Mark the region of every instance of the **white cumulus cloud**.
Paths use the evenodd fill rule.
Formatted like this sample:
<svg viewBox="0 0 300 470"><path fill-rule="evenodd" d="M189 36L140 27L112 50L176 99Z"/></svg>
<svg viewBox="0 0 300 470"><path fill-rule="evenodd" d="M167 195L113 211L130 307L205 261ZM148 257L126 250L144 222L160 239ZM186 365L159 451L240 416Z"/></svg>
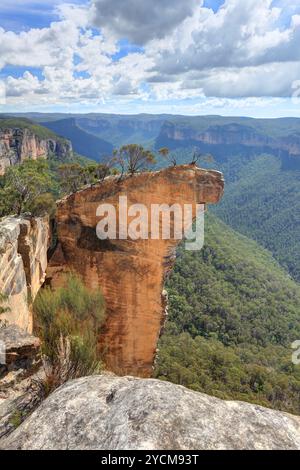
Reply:
<svg viewBox="0 0 300 470"><path fill-rule="evenodd" d="M214 97L218 100L225 98L285 97L293 94L292 83L300 78L300 2L291 0L227 0L217 12L205 7L202 0L92 0L83 4L55 1L54 6L57 17L49 26L20 32L8 31L0 25L0 69L4 71L7 100L13 103L95 103L110 100L146 100L153 101L184 100L190 98ZM7 66L29 69L16 78L5 72ZM124 52L121 40L130 45L137 44L139 48L130 47ZM38 68L41 72L37 75L33 68Z"/></svg>

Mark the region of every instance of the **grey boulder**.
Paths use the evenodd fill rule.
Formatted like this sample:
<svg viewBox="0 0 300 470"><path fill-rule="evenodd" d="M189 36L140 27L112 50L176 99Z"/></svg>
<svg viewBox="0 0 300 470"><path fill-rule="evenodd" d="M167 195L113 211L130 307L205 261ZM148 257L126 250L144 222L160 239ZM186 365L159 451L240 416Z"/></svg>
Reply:
<svg viewBox="0 0 300 470"><path fill-rule="evenodd" d="M225 401L166 382L149 379L139 379L131 377L118 377L111 375L102 375L83 378L68 382L51 395L27 420L1 443L1 449L58 449L136 450L140 449L153 450L163 450L264 449L300 449L300 417L241 402Z"/></svg>

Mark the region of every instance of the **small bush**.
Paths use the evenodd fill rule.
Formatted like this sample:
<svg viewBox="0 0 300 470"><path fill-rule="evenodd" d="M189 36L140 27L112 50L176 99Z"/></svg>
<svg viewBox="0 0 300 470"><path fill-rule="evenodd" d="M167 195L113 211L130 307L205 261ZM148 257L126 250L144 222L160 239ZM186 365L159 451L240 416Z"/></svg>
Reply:
<svg viewBox="0 0 300 470"><path fill-rule="evenodd" d="M105 307L103 297L100 291L91 290L85 287L80 278L74 274L67 275L65 286L54 291L48 287L40 291L34 303L35 329L42 342L42 351L45 357L45 372L46 378L45 391L46 395L66 381L75 378L92 374L100 370L101 364L97 346L100 329L105 319Z"/></svg>

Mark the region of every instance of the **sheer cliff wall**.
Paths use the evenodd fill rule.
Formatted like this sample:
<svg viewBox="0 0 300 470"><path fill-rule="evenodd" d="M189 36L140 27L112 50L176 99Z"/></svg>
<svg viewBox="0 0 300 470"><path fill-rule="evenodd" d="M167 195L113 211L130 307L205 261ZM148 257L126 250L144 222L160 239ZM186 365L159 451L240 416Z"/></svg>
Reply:
<svg viewBox="0 0 300 470"><path fill-rule="evenodd" d="M27 158L35 160L39 158L47 158L52 154L62 161L67 160L68 157L72 155L72 143L64 139L46 138L41 138L34 134L31 130L26 128L22 129L16 128L9 128L5 129L0 129L0 176L5 173L6 168L22 162Z"/></svg>

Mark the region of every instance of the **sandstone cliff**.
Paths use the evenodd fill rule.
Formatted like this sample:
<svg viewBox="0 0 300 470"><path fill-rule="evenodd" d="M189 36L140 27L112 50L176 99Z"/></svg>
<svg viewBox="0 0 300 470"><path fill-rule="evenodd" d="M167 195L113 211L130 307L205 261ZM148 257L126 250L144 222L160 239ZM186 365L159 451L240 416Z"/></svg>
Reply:
<svg viewBox="0 0 300 470"><path fill-rule="evenodd" d="M47 217L43 218L6 217L0 223L0 292L8 296L8 306L11 310L1 316L1 320L7 320L8 323L17 325L27 331L32 331L32 315L30 305L44 281L47 264L47 256L49 232L49 223Z"/></svg>
<svg viewBox="0 0 300 470"><path fill-rule="evenodd" d="M229 450L300 450L300 418L258 406L240 402L225 401L169 383L155 380L138 379L131 377L94 376L69 382L51 395L20 427L1 443L2 449L71 450Z"/></svg>
<svg viewBox="0 0 300 470"><path fill-rule="evenodd" d="M51 137L40 137L29 127L27 128L0 128L0 175L4 174L6 168L17 163L21 162L26 158L34 159L41 158L48 158L52 153L58 158L64 160L72 154L72 147L70 142L59 138L56 139Z"/></svg>
<svg viewBox="0 0 300 470"><path fill-rule="evenodd" d="M184 165L152 173L142 173L126 179L120 182L118 178L109 178L103 182L73 194L59 202L57 216L58 238L59 244L48 268L48 277L54 287L60 284L62 273L71 270L78 272L89 287L102 289L106 301L108 318L104 333L100 339L100 344L105 355L108 368L118 373L142 376L151 376L158 338L165 320L166 299L163 290L165 278L173 266L178 240L114 240L100 241L96 235L96 226L100 219L95 214L100 203L109 203L118 208L119 196L126 195L128 199L128 206L135 203L144 204L150 212L150 204L192 204L195 217L195 203L217 203L223 194L224 181L220 172L204 171L192 165Z"/></svg>

